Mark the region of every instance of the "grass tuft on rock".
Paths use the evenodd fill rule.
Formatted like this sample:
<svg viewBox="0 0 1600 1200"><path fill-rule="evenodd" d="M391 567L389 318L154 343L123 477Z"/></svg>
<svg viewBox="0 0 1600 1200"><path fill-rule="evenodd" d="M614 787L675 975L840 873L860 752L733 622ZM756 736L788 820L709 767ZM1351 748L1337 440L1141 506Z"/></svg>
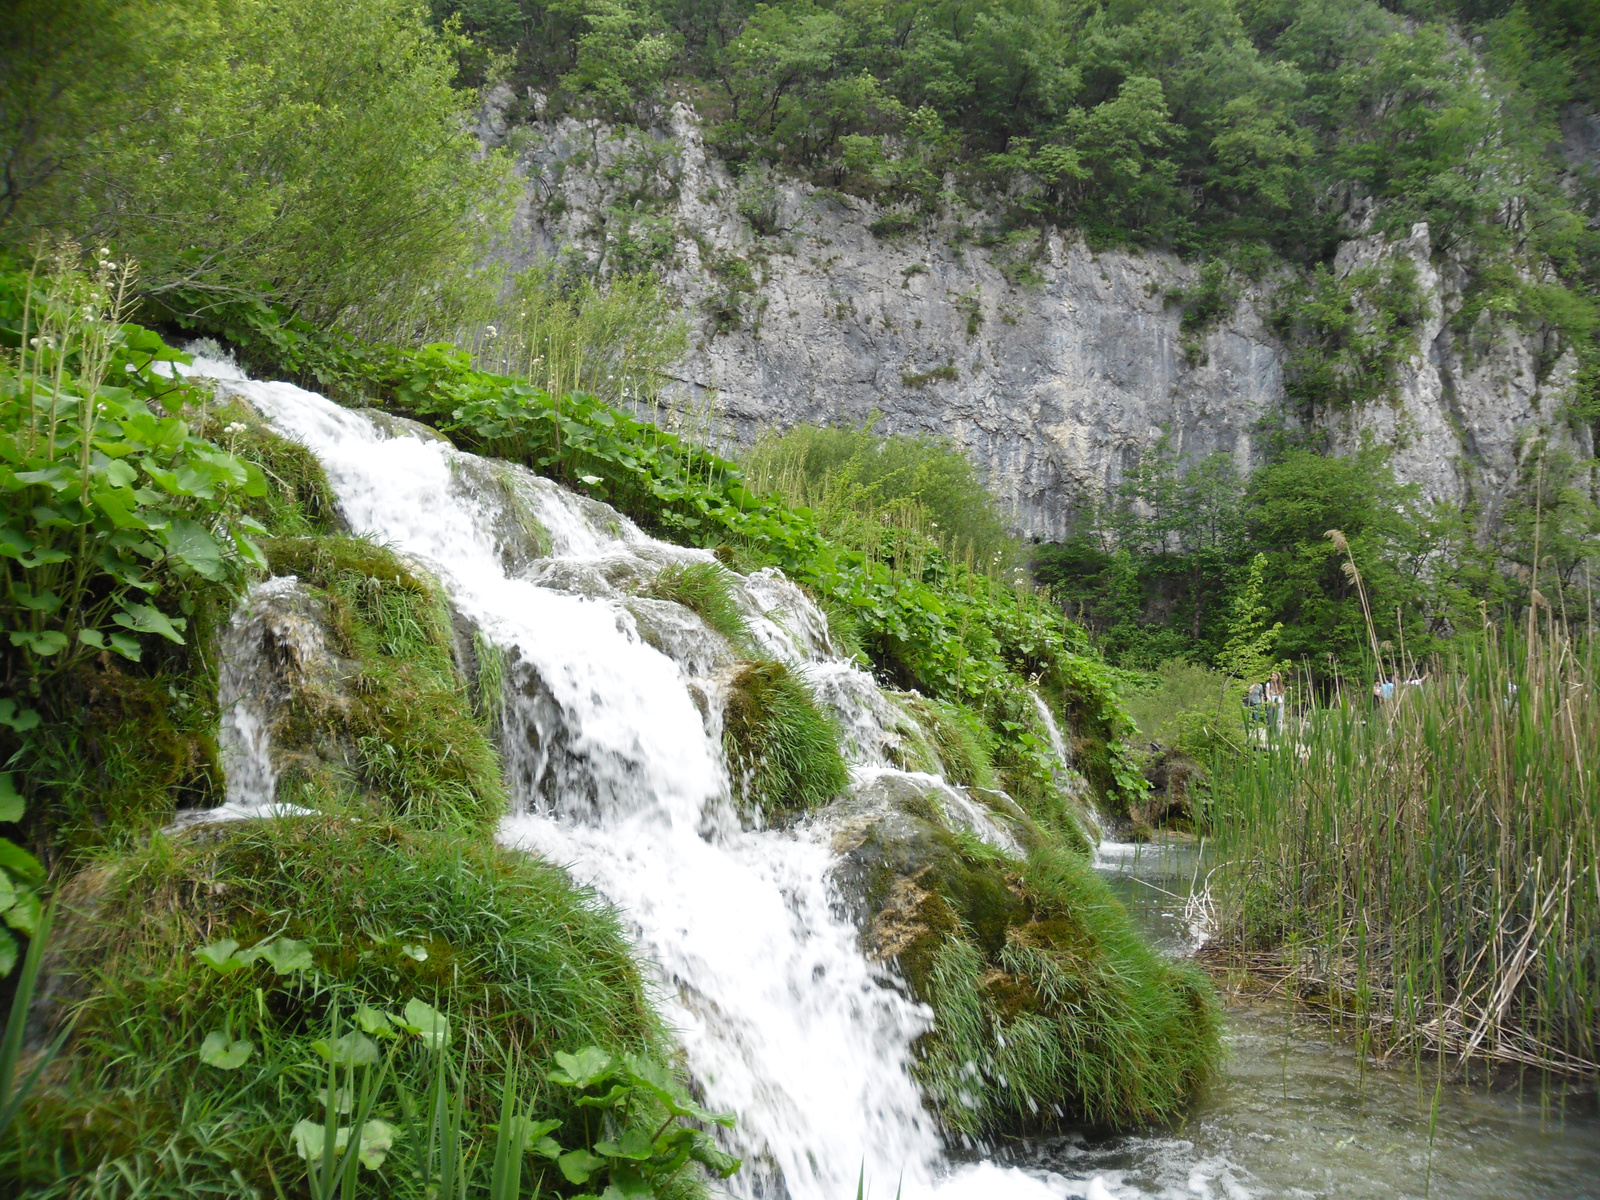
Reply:
<svg viewBox="0 0 1600 1200"><path fill-rule="evenodd" d="M918 1073L948 1127L966 1134L1037 1129L1064 1115L1105 1127L1176 1118L1220 1059L1221 1018L1210 984L1196 967L1164 959L1147 946L1106 884L1076 855L1041 847L1007 877L1026 909L1026 918L1007 925L1001 944L980 937L958 911L957 926L934 947L918 993L936 1012L936 1029L922 1044Z"/></svg>
<svg viewBox="0 0 1600 1200"><path fill-rule="evenodd" d="M918 693L904 693L899 697L916 719L938 755L945 779L953 784L996 790L1000 785L988 745L990 738L979 717L961 704L928 698Z"/></svg>
<svg viewBox="0 0 1600 1200"><path fill-rule="evenodd" d="M444 1010L465 1042L470 1113L463 1125L477 1136L495 1114L504 1062L520 1054L520 1093L533 1099L536 1118L582 1121L566 1093L542 1079L553 1052L586 1046L669 1058L669 1049L613 911L558 869L487 842L367 818L293 818L232 824L154 840L131 856L80 874L62 891L63 919L48 962L57 1014L77 1013L69 1046L24 1110L19 1135L0 1146L0 1170L30 1196L299 1195L306 1172L290 1148L288 1126L315 1113L323 1074L309 1043L327 1035L335 1001L348 1021L359 1004L393 1012L415 997ZM264 962L224 975L197 960L192 951L226 936L245 946L282 935L307 944L315 969L280 975ZM361 1173L361 1196L421 1196L412 1175L421 1147L414 1136L399 1138L381 1173ZM222 1070L198 1058L205 1035L224 1028L255 1047L241 1069ZM395 1062L400 1082L412 1096L424 1096L432 1061L421 1049L404 1049ZM408 1119L402 1105L379 1114L399 1127Z"/></svg>
<svg viewBox="0 0 1600 1200"><path fill-rule="evenodd" d="M275 536L305 536L327 533L339 523L336 499L320 462L310 449L272 429L244 401L233 399L207 411L201 424L203 435L230 449L236 456L260 467L268 485L264 495L250 499L244 506L244 513L260 521Z"/></svg>
<svg viewBox="0 0 1600 1200"><path fill-rule="evenodd" d="M918 1043L916 1074L949 1132L961 1136L1028 1135L1069 1119L1110 1127L1177 1116L1220 1060L1220 1014L1209 981L1192 967L1165 959L1145 945L1126 911L1082 856L1035 837L1026 859L1014 859L989 843L946 827L924 799L892 790L871 801L873 808L843 826L834 846L843 856L837 875L846 894L864 903L869 949L895 964L913 995L934 1009L935 1025Z"/></svg>
<svg viewBox="0 0 1600 1200"><path fill-rule="evenodd" d="M294 574L319 592L328 604L330 642L335 652L354 665L353 675L336 688L302 688L293 698L282 743L315 749L305 758L302 783L321 793L351 786L396 814L441 827L462 822L487 826L501 815L506 803L499 758L489 729L496 716L480 696L474 697L457 668L451 618L439 586L386 548L360 538L271 539L265 547L276 573Z"/></svg>
<svg viewBox="0 0 1600 1200"><path fill-rule="evenodd" d="M724 746L737 799L746 813L770 819L815 808L844 791L850 779L838 747L836 726L818 706L803 680L779 662L755 662L742 665L730 682L724 718Z"/></svg>
<svg viewBox="0 0 1600 1200"><path fill-rule="evenodd" d="M736 646L743 646L748 638L748 624L735 598L733 581L726 569L713 562L670 563L641 586L640 594L680 604L694 612L710 627Z"/></svg>

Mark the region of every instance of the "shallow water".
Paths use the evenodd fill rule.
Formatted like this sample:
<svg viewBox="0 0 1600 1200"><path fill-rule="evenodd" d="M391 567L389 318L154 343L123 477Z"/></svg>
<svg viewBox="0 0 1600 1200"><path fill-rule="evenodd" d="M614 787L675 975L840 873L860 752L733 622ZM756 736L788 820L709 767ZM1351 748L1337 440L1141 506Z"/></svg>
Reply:
<svg viewBox="0 0 1600 1200"><path fill-rule="evenodd" d="M1108 1138L1072 1134L1037 1144L1019 1157L1029 1170L1073 1193L1092 1177L1118 1197L1335 1197L1345 1200L1398 1197L1533 1200L1600 1196L1600 1119L1593 1096L1542 1099L1533 1080L1523 1092L1444 1085L1430 1146L1430 1112L1436 1082L1430 1070L1362 1068L1353 1049L1308 1015L1293 1013L1284 1002L1238 999L1228 1005L1226 1072L1179 1128ZM1160 945L1178 951L1192 943L1182 912L1198 859L1192 844L1178 842L1141 847L1104 845L1097 862L1124 902Z"/></svg>

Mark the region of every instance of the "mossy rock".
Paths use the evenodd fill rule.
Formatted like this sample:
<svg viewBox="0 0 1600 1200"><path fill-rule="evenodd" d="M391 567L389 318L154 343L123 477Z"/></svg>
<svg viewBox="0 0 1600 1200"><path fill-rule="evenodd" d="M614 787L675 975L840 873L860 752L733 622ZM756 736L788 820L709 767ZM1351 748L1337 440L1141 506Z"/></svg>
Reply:
<svg viewBox="0 0 1600 1200"><path fill-rule="evenodd" d="M263 1196L300 1193L306 1172L289 1147L288 1127L315 1112L321 1078L309 1042L328 1033L335 1002L348 1020L359 1003L394 1012L413 997L432 1003L451 1018L465 1062L472 1137L494 1118L503 1066L513 1051L535 1116L581 1123L582 1115L542 1079L554 1051L594 1046L670 1059L670 1044L653 1011L617 918L593 893L575 886L557 869L487 841L377 821L314 817L231 823L155 840L122 860L79 874L60 891L61 917L46 965L46 987L34 1015L43 1023L76 1014L67 1048L26 1105L15 1137L0 1144L0 1168L33 1197L84 1195L94 1178L146 1179L148 1188L116 1194ZM315 970L279 975L265 963L221 975L195 958L193 950L227 936L245 946L281 934L308 944ZM401 1138L383 1171L361 1175L361 1196L408 1195L421 1138ZM196 1055L207 1033L225 1028L255 1047L243 1068L229 1072L202 1063ZM418 1047L402 1051L394 1062L399 1080L412 1095L426 1094L430 1057ZM398 1126L405 1121L392 1093L380 1115Z"/></svg>
<svg viewBox="0 0 1600 1200"><path fill-rule="evenodd" d="M1164 828L1187 832L1193 832L1199 790L1206 786L1206 773L1199 763L1182 751L1152 743L1152 754L1143 771L1151 787L1143 800L1131 806L1129 815L1135 827L1150 830Z"/></svg>
<svg viewBox="0 0 1600 1200"><path fill-rule="evenodd" d="M917 1073L931 1104L952 1136L1028 1135L1067 1119L1115 1126L1168 1118L1179 1112L1220 1061L1220 1018L1212 988L1195 968L1163 959L1147 947L1126 912L1082 855L1062 849L1049 832L1033 825L1025 856L1008 854L964 829L953 828L935 790L902 777L885 776L828 811L835 823L836 881L857 912L868 952L894 963L911 994L934 1009L935 1027L917 1043Z"/></svg>
<svg viewBox="0 0 1600 1200"><path fill-rule="evenodd" d="M728 681L723 719L724 745L736 798L748 816L766 823L815 808L844 792L850 779L839 750L837 729L813 698L804 680L780 662L751 662L740 665Z"/></svg>
<svg viewBox="0 0 1600 1200"><path fill-rule="evenodd" d="M276 571L297 576L305 591L287 594L264 628L272 642L264 657L277 668L257 688L273 698L270 729L275 759L280 766L279 798L319 808L333 795L350 793L385 812L439 827L464 823L485 826L498 819L507 804L493 732L494 712L475 691L476 658L470 629L457 627L441 588L423 572L386 548L356 537L270 539L264 546Z"/></svg>

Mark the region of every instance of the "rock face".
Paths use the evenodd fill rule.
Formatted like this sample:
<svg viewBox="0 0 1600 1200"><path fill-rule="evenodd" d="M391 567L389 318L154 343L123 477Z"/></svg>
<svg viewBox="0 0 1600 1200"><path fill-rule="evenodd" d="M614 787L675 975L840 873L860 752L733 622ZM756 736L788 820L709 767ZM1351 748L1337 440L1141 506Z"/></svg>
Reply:
<svg viewBox="0 0 1600 1200"><path fill-rule="evenodd" d="M668 396L684 410L719 413L724 434L745 442L760 428L804 422L858 424L875 418L881 431L947 434L972 451L1023 532L1041 540L1065 536L1080 505L1111 490L1165 432L1185 461L1224 451L1246 472L1259 461L1261 419L1312 420L1343 450L1369 437L1395 446L1397 474L1432 498L1458 499L1470 492L1491 503L1513 480L1521 439L1544 427L1589 453L1588 433L1569 434L1554 415L1576 364L1569 354L1537 379L1538 347L1511 326L1466 352L1448 326L1462 280L1434 263L1426 224L1398 244L1357 236L1338 253L1340 273L1398 254L1414 259L1429 307L1416 354L1399 370L1394 400L1323 416L1284 412L1283 348L1263 321L1274 280L1248 287L1227 317L1187 345L1168 293L1193 285L1197 269L1167 254L1092 250L1070 232L977 245L977 214L942 217L893 234L870 202L772 176L735 177L705 150L693 112L678 104L663 127L646 133L567 118L512 130L496 115L509 96L490 103L481 133L516 152L527 186L509 251L513 261L572 254L593 263L657 261L682 300L692 339Z"/></svg>

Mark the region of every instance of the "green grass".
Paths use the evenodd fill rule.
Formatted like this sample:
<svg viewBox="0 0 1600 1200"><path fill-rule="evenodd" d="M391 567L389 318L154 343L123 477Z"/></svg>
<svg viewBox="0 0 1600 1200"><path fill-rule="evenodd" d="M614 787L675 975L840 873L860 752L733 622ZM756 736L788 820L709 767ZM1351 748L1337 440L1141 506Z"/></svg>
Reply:
<svg viewBox="0 0 1600 1200"><path fill-rule="evenodd" d="M308 448L271 430L245 403L235 399L205 410L200 432L239 457L260 467L267 484L265 495L248 499L242 508L245 514L259 520L272 534L282 536L306 536L330 532L337 520L337 502L320 462Z"/></svg>
<svg viewBox="0 0 1600 1200"><path fill-rule="evenodd" d="M954 784L996 790L1000 785L989 748L990 736L979 717L960 704L931 699L916 693L901 693L898 698L911 712L933 746L947 781Z"/></svg>
<svg viewBox="0 0 1600 1200"><path fill-rule="evenodd" d="M1220 1014L1208 981L1193 967L1164 959L1145 944L1125 910L1082 856L1037 842L1025 862L1014 862L984 843L927 822L912 841L869 842L857 853L874 867L870 903L876 913L871 932L879 952L893 957L914 993L935 1011L935 1028L918 1042L916 1073L945 1126L965 1136L1024 1135L1070 1120L1112 1126L1177 1117L1220 1060Z"/></svg>
<svg viewBox="0 0 1600 1200"><path fill-rule="evenodd" d="M878 531L891 537L901 530L912 534L907 546L922 534L953 558L986 567L1009 568L1021 559L1019 545L973 463L955 443L942 437L878 435L872 428L846 429L802 425L763 436L743 459L746 476L755 492L777 492L791 507L812 509L826 535L854 545ZM944 377L936 370L927 378Z"/></svg>
<svg viewBox="0 0 1600 1200"><path fill-rule="evenodd" d="M743 646L749 637L747 621L734 596L733 581L727 570L715 563L670 563L641 586L640 594L677 603L692 610L709 626L737 647Z"/></svg>
<svg viewBox="0 0 1600 1200"><path fill-rule="evenodd" d="M1549 629L1501 638L1492 630L1437 664L1422 687L1401 686L1398 704L1376 708L1363 682L1348 691L1349 707L1314 707L1272 751L1263 751L1217 782L1210 835L1225 869L1217 882L1218 948L1271 952L1290 966L1302 993L1349 1022L1365 1044L1392 1054L1441 1053L1592 1076L1600 1073L1600 974L1594 957L1600 935L1600 765L1600 702L1596 701L1594 648Z"/></svg>
<svg viewBox="0 0 1600 1200"><path fill-rule="evenodd" d="M79 1015L66 1051L26 1107L18 1139L4 1143L0 1167L34 1198L303 1194L304 1168L289 1149L288 1127L315 1114L322 1070L308 1043L325 1034L336 998L347 1019L360 1001L394 1012L412 997L437 1005L466 1035L469 1131L493 1119L505 1055L520 1054L519 1092L534 1102L535 1116L582 1123L565 1094L542 1080L551 1053L586 1046L663 1056L668 1046L615 917L592 893L576 887L557 869L484 841L385 823L368 811L362 819L316 818L244 823L172 839L158 836L139 852L79 875L62 893L63 912L52 957L58 987ZM245 945L279 933L310 944L316 965L312 973L278 976L265 963L223 976L194 959L193 949L227 936ZM418 1195L411 1173L420 1147L403 1137L380 1175L363 1174L363 1196ZM225 1026L257 1047L242 1069L228 1072L199 1062L197 1053L205 1034ZM400 1083L414 1097L424 1093L431 1071L421 1051L405 1051L395 1065ZM378 1114L399 1125L406 1117L397 1098ZM404 950L421 946L424 962Z"/></svg>
<svg viewBox="0 0 1600 1200"><path fill-rule="evenodd" d="M498 755L488 726L496 714L482 679L475 695L457 671L449 613L438 585L382 546L356 537L271 539L265 546L275 572L296 575L327 599L331 649L359 666L355 677L333 695L326 687L303 687L293 696L285 728L274 733L285 745L314 749L299 779L285 778L286 786L309 786L318 794L350 788L384 804L389 812L436 826L470 823L487 826L504 812L505 796ZM496 664L491 654L482 661L492 677Z"/></svg>
<svg viewBox="0 0 1600 1200"><path fill-rule="evenodd" d="M724 745L737 799L745 811L770 820L789 813L808 811L844 792L850 780L837 744L837 731L832 721L818 706L803 681L780 662L756 662L743 665L730 682L724 717Z"/></svg>

